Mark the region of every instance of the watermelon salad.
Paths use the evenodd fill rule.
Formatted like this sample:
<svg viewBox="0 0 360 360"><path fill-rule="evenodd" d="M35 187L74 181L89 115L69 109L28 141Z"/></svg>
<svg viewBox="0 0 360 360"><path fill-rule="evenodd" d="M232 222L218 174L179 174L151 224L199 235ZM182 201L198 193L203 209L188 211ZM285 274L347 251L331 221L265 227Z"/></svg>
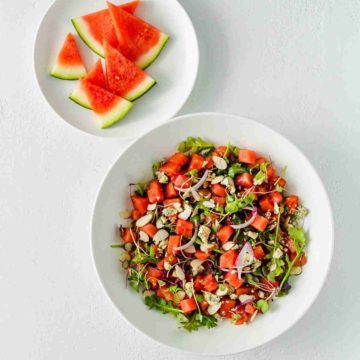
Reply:
<svg viewBox="0 0 360 360"><path fill-rule="evenodd" d="M107 2L108 8L72 19L72 23L80 37L90 49L105 59L106 71L104 72L101 59L97 61L89 72L87 72L73 34L69 33L66 37L62 47L49 75L64 80L79 80L69 98L82 107L93 110L101 128L108 128L123 118L133 106L132 102L145 94L156 84L156 80L143 70L156 60L169 39L167 35L152 25L134 15L140 1L136 0L131 2L117 5Z"/></svg>
<svg viewBox="0 0 360 360"><path fill-rule="evenodd" d="M142 294L146 305L151 309L174 315L182 328L189 331L197 330L201 327L213 328L220 320L229 319L235 325L247 324L268 311L272 301L287 294L291 288L289 281L291 276L300 275L307 260L304 249L308 241L302 224L308 212L301 204L299 197L286 191L285 168L279 175L272 161L254 151L229 144L225 146L216 146L199 138L190 137L180 144L177 152L165 159L153 164L153 178L143 183L130 184L130 197L134 209L121 211L120 215L128 224L119 228L121 242L111 246L120 249L120 260L126 273L126 284Z"/></svg>

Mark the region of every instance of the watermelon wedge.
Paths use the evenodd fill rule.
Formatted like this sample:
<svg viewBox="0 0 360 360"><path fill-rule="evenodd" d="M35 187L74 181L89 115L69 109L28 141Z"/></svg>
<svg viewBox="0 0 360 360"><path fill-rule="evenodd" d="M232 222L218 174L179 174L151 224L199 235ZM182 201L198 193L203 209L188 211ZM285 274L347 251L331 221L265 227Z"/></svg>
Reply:
<svg viewBox="0 0 360 360"><path fill-rule="evenodd" d="M104 43L107 83L109 90L115 94L124 98L130 101L132 101L140 97L156 84L156 81L147 74L108 43L104 41Z"/></svg>
<svg viewBox="0 0 360 360"><path fill-rule="evenodd" d="M91 83L100 87L106 89L106 82L105 77L102 66L101 60L99 59L94 66L85 77L84 79ZM74 89L69 98L78 104L86 108L91 109L91 105L89 100L86 94L86 92L81 82L80 82L76 88Z"/></svg>
<svg viewBox="0 0 360 360"><path fill-rule="evenodd" d="M102 129L107 128L118 122L120 120L129 112L133 105L133 104L125 99L118 96L86 80L80 80L82 86L85 91L90 103L93 110L99 122Z"/></svg>
<svg viewBox="0 0 360 360"><path fill-rule="evenodd" d="M119 45L119 49L122 54L141 68L144 69L154 62L164 47L169 38L169 36L163 33L153 26L141 19L108 2L108 7L115 30Z"/></svg>
<svg viewBox="0 0 360 360"><path fill-rule="evenodd" d="M118 42L108 9L97 11L71 20L75 28L79 35L86 44L91 49L100 56L104 58L103 41L104 39L117 49L118 47ZM118 7L129 13L133 14L139 4L139 0L136 0L122 5L118 5Z"/></svg>
<svg viewBox="0 0 360 360"><path fill-rule="evenodd" d="M80 78L86 75L86 70L77 47L75 40L72 34L70 32L66 37L62 47L59 53L56 61L50 73L51 76L61 79L68 80L75 80Z"/></svg>

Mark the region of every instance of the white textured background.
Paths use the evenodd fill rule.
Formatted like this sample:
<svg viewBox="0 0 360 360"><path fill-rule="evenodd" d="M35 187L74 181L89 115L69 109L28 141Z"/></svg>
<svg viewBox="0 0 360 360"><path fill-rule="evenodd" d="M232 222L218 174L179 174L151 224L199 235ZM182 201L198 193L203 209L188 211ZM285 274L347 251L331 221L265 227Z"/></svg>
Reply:
<svg viewBox="0 0 360 360"><path fill-rule="evenodd" d="M360 0L291 0L287 1L227 0L180 0L193 20L199 39L201 54L199 75L193 94L181 112L216 111L239 114L262 122L281 132L300 147L311 160L323 178L331 199L335 216L336 234L335 257L326 286L313 307L299 323L284 335L267 345L232 359L360 359L359 263L360 241L358 228L360 221ZM124 322L106 298L97 281L90 257L89 240L89 225L94 197L104 174L126 144L115 140L95 138L74 130L57 118L41 97L33 76L32 63L32 48L38 23L52 0L0 0L0 9L0 142L0 359L154 359L158 360L199 359L161 347L139 334Z"/></svg>

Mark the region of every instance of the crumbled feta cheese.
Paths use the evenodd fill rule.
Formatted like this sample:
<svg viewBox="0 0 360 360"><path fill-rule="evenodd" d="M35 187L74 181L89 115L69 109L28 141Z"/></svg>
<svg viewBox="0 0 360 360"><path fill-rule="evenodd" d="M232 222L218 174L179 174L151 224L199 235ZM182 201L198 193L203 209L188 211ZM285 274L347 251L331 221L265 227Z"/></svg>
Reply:
<svg viewBox="0 0 360 360"><path fill-rule="evenodd" d="M168 178L165 174L164 172L158 171L156 173L157 178L159 182L159 183L164 184L166 184L168 182Z"/></svg>
<svg viewBox="0 0 360 360"><path fill-rule="evenodd" d="M209 292L203 291L204 298L208 303L210 305L215 305L219 303L220 303L220 297L216 295Z"/></svg>
<svg viewBox="0 0 360 360"><path fill-rule="evenodd" d="M198 232L198 236L203 242L207 242L208 239L210 235L211 231L211 229L205 225L201 225Z"/></svg>
<svg viewBox="0 0 360 360"><path fill-rule="evenodd" d="M280 248L278 248L274 251L273 256L273 258L276 259L278 259L282 257L283 253Z"/></svg>

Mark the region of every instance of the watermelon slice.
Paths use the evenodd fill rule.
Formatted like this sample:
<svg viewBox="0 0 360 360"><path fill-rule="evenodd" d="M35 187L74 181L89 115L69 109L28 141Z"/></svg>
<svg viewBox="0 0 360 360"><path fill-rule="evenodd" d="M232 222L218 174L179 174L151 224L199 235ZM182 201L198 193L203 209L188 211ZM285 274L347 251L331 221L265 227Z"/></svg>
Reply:
<svg viewBox="0 0 360 360"><path fill-rule="evenodd" d="M75 28L79 35L86 44L91 49L100 56L104 58L103 40L107 41L116 48L118 48L118 42L108 9L98 11L71 20ZM129 13L133 14L139 4L139 0L137 0L117 6Z"/></svg>
<svg viewBox="0 0 360 360"><path fill-rule="evenodd" d="M84 79L91 83L100 87L106 89L106 82L102 66L101 60L99 59L94 66L85 77ZM91 105L89 100L83 87L81 81L75 89L74 89L69 98L78 104L86 108L91 109Z"/></svg>
<svg viewBox="0 0 360 360"><path fill-rule="evenodd" d="M169 36L161 32L153 26L139 18L108 2L108 6L109 10L115 30L119 45L119 49L122 54L141 68L143 69L149 66L158 56L164 47L169 38Z"/></svg>
<svg viewBox="0 0 360 360"><path fill-rule="evenodd" d="M124 98L130 101L132 101L140 97L156 84L156 81L118 51L105 41L104 43L106 70L107 82L109 90L115 94Z"/></svg>
<svg viewBox="0 0 360 360"><path fill-rule="evenodd" d="M108 91L86 80L80 80L82 86L85 91L90 103L93 110L100 124L100 128L107 128L111 126L120 120L129 112L133 105L132 103L121 97L111 93Z"/></svg>
<svg viewBox="0 0 360 360"><path fill-rule="evenodd" d="M50 75L60 79L69 80L75 80L80 78L86 75L86 70L77 47L75 40L72 34L70 32L66 37L62 47L58 55L56 62L51 71Z"/></svg>

